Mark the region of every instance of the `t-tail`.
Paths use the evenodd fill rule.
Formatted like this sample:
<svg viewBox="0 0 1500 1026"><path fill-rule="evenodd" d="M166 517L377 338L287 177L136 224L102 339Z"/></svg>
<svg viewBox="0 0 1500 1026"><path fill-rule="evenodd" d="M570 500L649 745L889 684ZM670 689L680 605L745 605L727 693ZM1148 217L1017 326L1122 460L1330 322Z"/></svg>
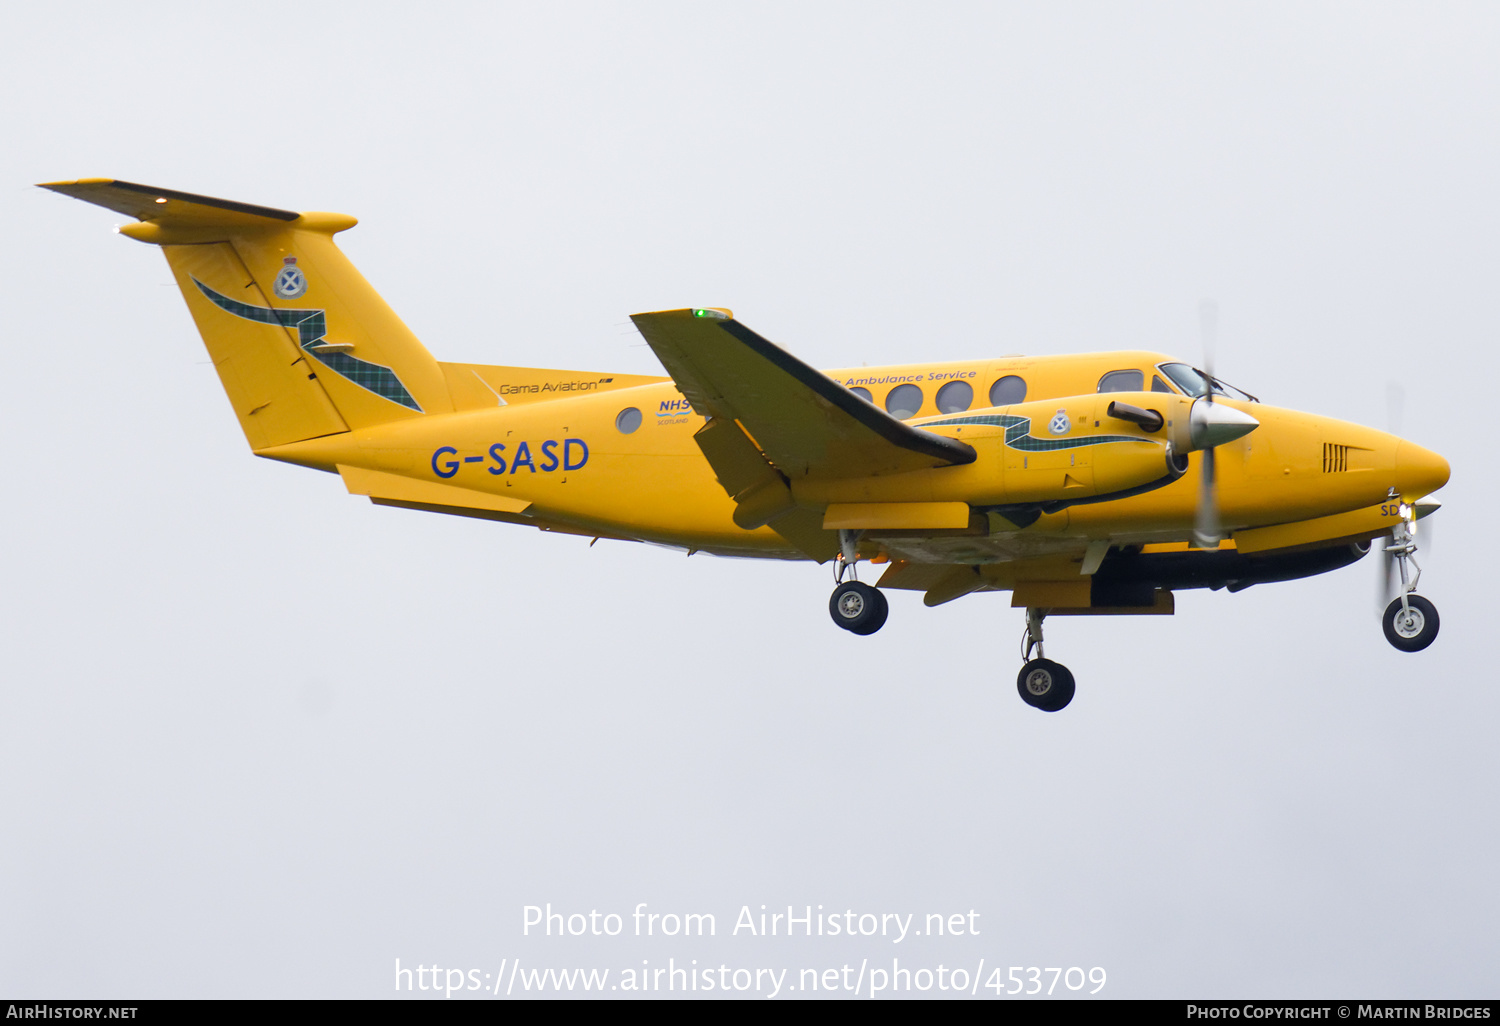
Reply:
<svg viewBox="0 0 1500 1026"><path fill-rule="evenodd" d="M334 244L333 235L356 224L354 217L327 213L297 213L108 179L47 183L44 187L139 219L118 229L124 235L162 248L253 451L406 418L452 411L454 406L443 368Z"/></svg>

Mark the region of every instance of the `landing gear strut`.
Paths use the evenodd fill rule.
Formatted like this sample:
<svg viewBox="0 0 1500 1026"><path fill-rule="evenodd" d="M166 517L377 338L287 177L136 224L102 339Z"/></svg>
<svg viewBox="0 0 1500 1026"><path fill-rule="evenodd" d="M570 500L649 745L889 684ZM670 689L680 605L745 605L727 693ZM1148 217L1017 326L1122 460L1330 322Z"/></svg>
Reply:
<svg viewBox="0 0 1500 1026"><path fill-rule="evenodd" d="M1421 569L1413 556L1417 549L1411 523L1404 519L1392 532L1392 540L1385 550L1387 557L1395 559L1399 567L1401 582L1401 594L1387 606L1382 617L1382 626L1386 638L1391 645L1401 651L1412 652L1423 650L1433 642L1439 631L1439 618L1436 608L1431 602L1414 593L1421 576ZM1414 577L1409 574L1408 564L1417 571Z"/></svg>
<svg viewBox="0 0 1500 1026"><path fill-rule="evenodd" d="M856 548L859 532L850 530L840 530L841 550L835 562L835 579L837 584L829 603L830 615L836 625L857 635L871 635L883 626L888 616L888 604L884 595L877 589L858 581L855 567L858 555ZM850 579L845 581L846 573Z"/></svg>
<svg viewBox="0 0 1500 1026"><path fill-rule="evenodd" d="M1023 658L1025 662L1017 678L1017 687L1020 697L1029 705L1050 712L1059 711L1069 704L1075 694L1075 682L1072 674L1065 666L1044 657L1042 627L1045 611L1028 607ZM1030 658L1034 649L1037 658Z"/></svg>

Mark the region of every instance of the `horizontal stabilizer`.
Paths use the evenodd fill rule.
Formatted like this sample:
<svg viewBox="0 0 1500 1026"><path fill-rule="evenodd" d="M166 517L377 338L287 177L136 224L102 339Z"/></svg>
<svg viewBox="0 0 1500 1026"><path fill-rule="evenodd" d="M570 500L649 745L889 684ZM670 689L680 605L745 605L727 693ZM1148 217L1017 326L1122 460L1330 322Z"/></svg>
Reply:
<svg viewBox="0 0 1500 1026"><path fill-rule="evenodd" d="M531 504L527 501L399 475L339 464L337 468L350 494L369 496L373 500L389 500L417 504L469 508L479 511L490 511L516 515L524 514Z"/></svg>
<svg viewBox="0 0 1500 1026"><path fill-rule="evenodd" d="M42 183L41 187L145 221L165 220L221 224L240 224L254 222L292 222L302 216L297 212L283 210L117 180L97 178L65 182Z"/></svg>

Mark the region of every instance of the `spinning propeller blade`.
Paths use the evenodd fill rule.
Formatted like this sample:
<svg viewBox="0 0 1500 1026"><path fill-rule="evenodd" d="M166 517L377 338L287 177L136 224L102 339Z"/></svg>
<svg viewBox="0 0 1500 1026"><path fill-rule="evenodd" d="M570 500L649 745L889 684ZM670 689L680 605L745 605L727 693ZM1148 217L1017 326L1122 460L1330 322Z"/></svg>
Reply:
<svg viewBox="0 0 1500 1026"><path fill-rule="evenodd" d="M1396 559L1389 551L1389 545L1393 543L1392 532L1387 532L1374 539L1371 544L1379 547L1379 568L1376 584L1377 612L1382 612L1399 593ZM1402 429L1405 400L1405 387L1396 379L1387 379L1385 392L1386 406L1386 429L1390 434L1399 435ZM1431 530L1430 523L1422 525L1426 545L1431 545ZM1416 520L1410 523L1411 532L1416 533Z"/></svg>
<svg viewBox="0 0 1500 1026"><path fill-rule="evenodd" d="M1380 565L1376 594L1377 606L1377 614L1382 613L1387 606L1396 596L1396 576L1395 559L1387 549L1390 539L1388 535L1381 535L1371 543L1380 547L1379 559Z"/></svg>
<svg viewBox="0 0 1500 1026"><path fill-rule="evenodd" d="M1201 486L1194 528L1195 541L1202 548L1217 549L1223 535L1218 514L1215 481L1215 445L1208 438L1213 409L1213 356L1216 340L1218 313L1217 302L1205 299L1200 305L1200 327L1202 347L1203 368L1208 378L1208 389L1201 402L1206 404L1203 419L1205 447L1201 459ZM1198 441L1198 418L1194 416L1194 443ZM1198 404L1193 407L1196 414Z"/></svg>
<svg viewBox="0 0 1500 1026"><path fill-rule="evenodd" d="M1202 470L1200 494L1194 527L1194 538L1199 548L1214 549L1219 546L1222 536L1222 531L1217 509L1215 483L1214 449L1210 447L1202 451Z"/></svg>
<svg viewBox="0 0 1500 1026"><path fill-rule="evenodd" d="M1391 379L1387 381L1386 396L1387 432L1396 435L1401 435L1405 401L1405 389L1397 380Z"/></svg>

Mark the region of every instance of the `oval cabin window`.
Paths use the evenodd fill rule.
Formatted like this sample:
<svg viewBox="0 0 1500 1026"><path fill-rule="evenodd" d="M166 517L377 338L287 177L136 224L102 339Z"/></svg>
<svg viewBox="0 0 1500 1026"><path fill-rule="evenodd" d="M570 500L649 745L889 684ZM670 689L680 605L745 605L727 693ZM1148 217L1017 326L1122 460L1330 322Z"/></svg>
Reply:
<svg viewBox="0 0 1500 1026"><path fill-rule="evenodd" d="M991 406L1007 406L1019 403L1024 401L1027 393L1027 384L1020 376L1008 375L997 380L991 387L989 391L989 401Z"/></svg>
<svg viewBox="0 0 1500 1026"><path fill-rule="evenodd" d="M894 416L903 420L916 416L924 402L924 396L922 390L914 384L902 384L891 390L886 399L886 409Z"/></svg>
<svg viewBox="0 0 1500 1026"><path fill-rule="evenodd" d="M935 397L935 401L939 411L945 414L953 414L966 411L971 407L973 400L973 389L967 382L955 380L947 383L940 388Z"/></svg>

